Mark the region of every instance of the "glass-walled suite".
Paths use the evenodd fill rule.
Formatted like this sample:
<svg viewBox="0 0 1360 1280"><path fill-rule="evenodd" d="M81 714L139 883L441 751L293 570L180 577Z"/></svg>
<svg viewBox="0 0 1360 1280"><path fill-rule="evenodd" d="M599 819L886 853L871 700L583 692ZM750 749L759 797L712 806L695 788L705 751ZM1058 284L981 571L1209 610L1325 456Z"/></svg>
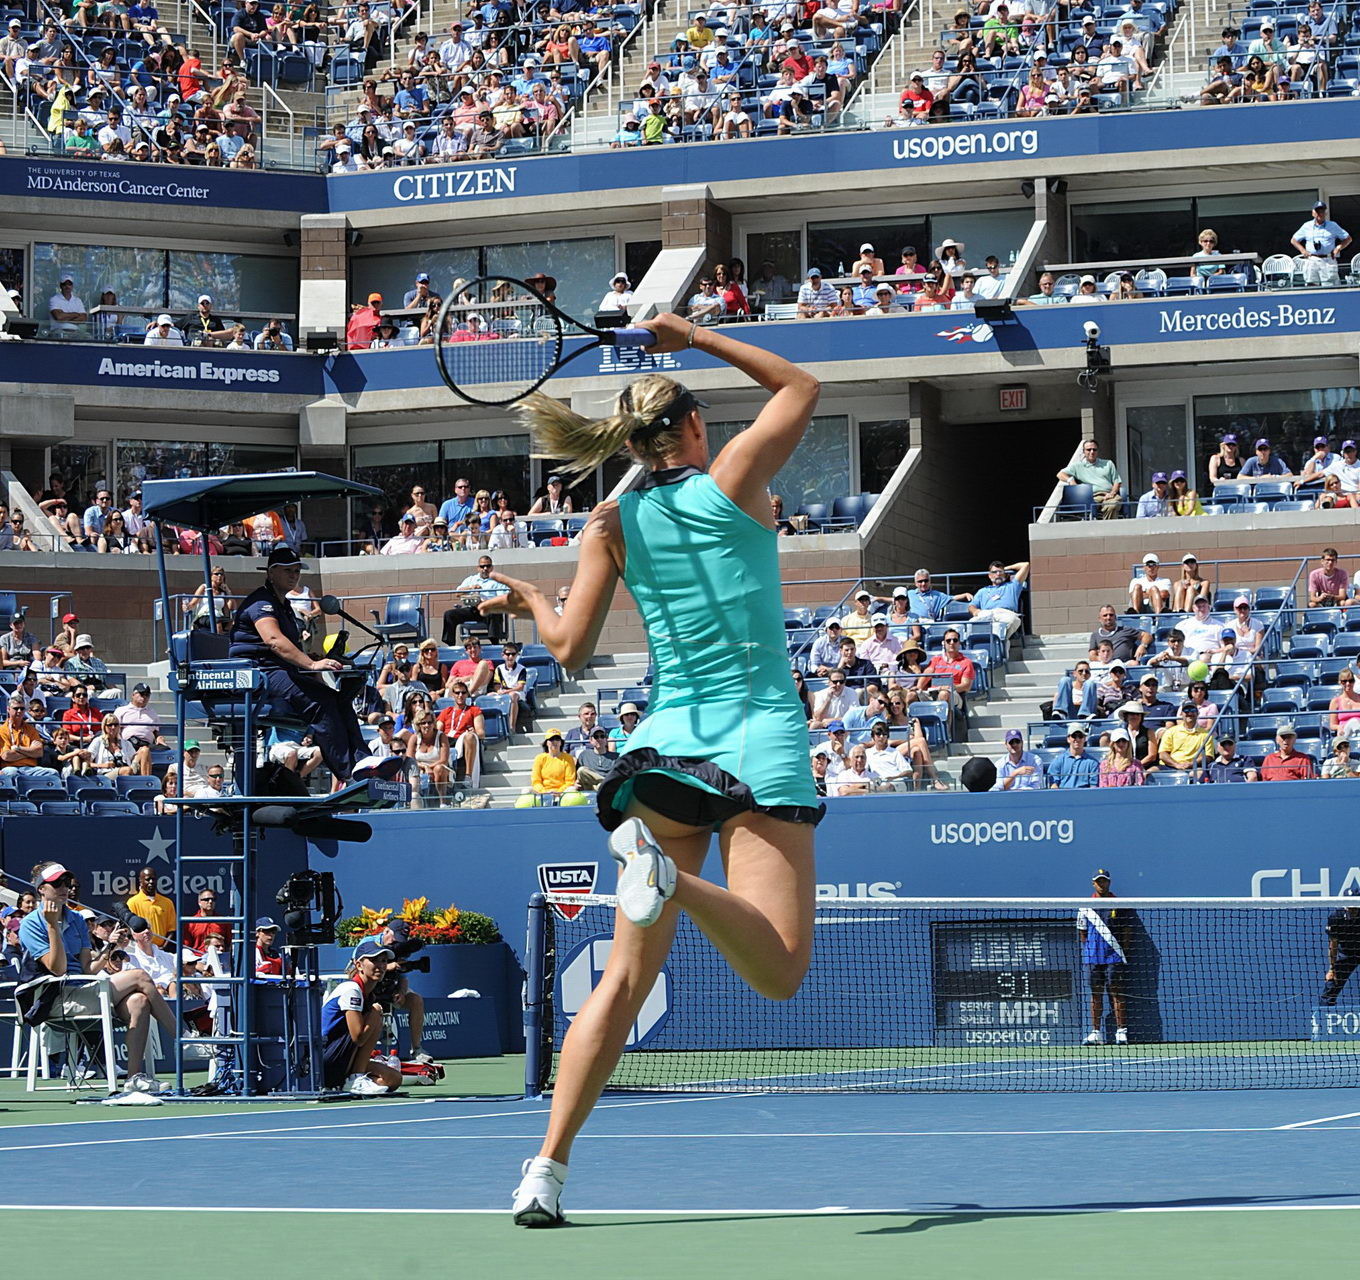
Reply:
<svg viewBox="0 0 1360 1280"><path fill-rule="evenodd" d="M1012 209L852 217L797 226L749 231L746 237L746 260L748 279L759 280L766 262L789 284L788 300L796 291L809 267L818 265L827 276L845 275L859 255L860 244L871 243L888 273L898 270L904 248L914 248L923 267L938 255L940 244L950 238L962 246L962 257L968 265L981 269L988 255L996 255L1004 267L1014 261L1033 223L1033 209L1026 206Z"/></svg>
<svg viewBox="0 0 1360 1280"><path fill-rule="evenodd" d="M1262 192L1075 205L1071 209L1073 261L1141 260L1167 256L1191 256L1199 250L1198 235L1203 228L1216 231L1220 250L1293 255L1290 239L1310 215L1308 211L1316 197L1316 189L1266 190Z"/></svg>
<svg viewBox="0 0 1360 1280"><path fill-rule="evenodd" d="M785 512L791 514L807 503L829 503L836 498L860 491L851 481L852 469L850 421L848 415L815 416L793 456L772 481L769 489L782 497ZM714 457L733 436L750 424L746 421L707 422L708 441L711 453Z"/></svg>
<svg viewBox="0 0 1360 1280"><path fill-rule="evenodd" d="M616 249L613 236L574 239L556 239L476 247L420 250L412 252L354 257L351 262L351 292L354 299L366 298L373 291L383 295L385 307L400 307L406 294L414 289L416 274L429 274L432 291L443 294L455 279L471 280L482 275L503 275L520 280L541 271L557 279L556 304L571 316L593 317L598 303L610 287L610 280L615 271Z"/></svg>
<svg viewBox="0 0 1360 1280"><path fill-rule="evenodd" d="M415 486L425 489L425 501L437 507L454 495L454 483L460 477L470 480L472 494L481 489L507 492L517 511L527 510L531 479L528 435L521 434L355 446L351 451L351 479L376 486L383 491L388 518L394 518L412 504L411 491ZM356 503L352 519L357 530L373 504L367 501Z"/></svg>
<svg viewBox="0 0 1360 1280"><path fill-rule="evenodd" d="M247 474L294 469L297 461L296 448L283 446L210 442L177 442L119 439L115 444L114 500L125 503L128 494L137 489L147 480L202 476L219 476Z"/></svg>
<svg viewBox="0 0 1360 1280"><path fill-rule="evenodd" d="M33 245L33 286L28 302L30 316L46 319L48 299L58 293L61 276L68 273L73 277L74 291L89 308L98 305L105 290L114 293L113 301L130 307L166 309L178 318L193 313L199 296L208 293L218 314L245 313L294 315L297 307L299 272L297 258L224 252L163 250L111 245L81 245L42 242ZM145 321L143 316L128 315L129 324Z"/></svg>
<svg viewBox="0 0 1360 1280"><path fill-rule="evenodd" d="M108 469L108 445L102 444L66 443L50 447L48 474L42 492L38 495L40 500L61 495L66 496L72 510L82 509L90 504L98 488L107 483ZM54 478L58 487L53 487Z"/></svg>
<svg viewBox="0 0 1360 1280"><path fill-rule="evenodd" d="M1135 387L1134 394L1149 399L1149 404L1128 404L1123 411L1124 430L1119 465L1132 498L1148 491L1153 472L1185 469L1198 493L1207 497L1212 490L1207 466L1225 434L1237 434L1242 457L1251 457L1255 439L1266 438L1290 468L1298 472L1312 452L1312 439L1327 435L1335 452L1343 440L1360 438L1360 389L1348 386L1289 389L1244 389L1197 395L1189 390L1161 395Z"/></svg>
<svg viewBox="0 0 1360 1280"><path fill-rule="evenodd" d="M904 418L878 421L862 421L858 424L859 492L880 494L884 491L905 454L910 426Z"/></svg>

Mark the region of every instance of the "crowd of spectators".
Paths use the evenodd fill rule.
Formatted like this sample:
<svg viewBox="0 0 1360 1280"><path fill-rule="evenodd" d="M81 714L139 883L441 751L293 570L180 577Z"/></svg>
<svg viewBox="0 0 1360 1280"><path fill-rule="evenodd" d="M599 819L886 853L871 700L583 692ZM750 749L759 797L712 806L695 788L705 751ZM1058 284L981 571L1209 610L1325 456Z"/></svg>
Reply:
<svg viewBox="0 0 1360 1280"><path fill-rule="evenodd" d="M1301 96L1325 96L1337 75L1336 63L1343 43L1352 30L1352 18L1341 4L1324 6L1321 0L1309 0L1306 11L1277 17L1269 12L1259 16L1252 38L1243 42L1243 29L1229 24L1221 30L1222 42L1210 57L1206 83L1197 100L1204 105L1280 101ZM1353 79L1339 81L1341 89L1354 95L1358 90Z"/></svg>
<svg viewBox="0 0 1360 1280"><path fill-rule="evenodd" d="M1350 740L1360 726L1360 699L1355 696L1356 672L1342 656L1309 698L1309 676L1302 664L1304 698L1271 687L1266 643L1270 618L1254 614L1249 593L1236 595L1227 611L1216 613L1194 554L1185 554L1177 581L1162 576L1157 556L1150 552L1130 585L1130 613L1121 618L1112 604L1101 606L1086 656L1060 679L1052 699L1039 708L1045 719L1067 723L1068 752L1044 763L1024 746L1024 734L1011 729L1004 740L1012 764L998 763L998 785L1004 789L1139 785L1157 771L1182 771L1199 781L1244 781L1357 776ZM1344 611L1360 604L1360 598L1334 547L1325 547L1306 579L1306 594L1298 608ZM1276 750L1261 757L1238 755L1243 720L1259 708L1274 717L1263 726L1274 734ZM1299 750L1298 717L1308 708L1308 751ZM1154 632L1159 616L1183 607L1189 614ZM1091 753L1093 744L1109 749L1103 759ZM1293 627L1314 625L1304 613ZM1297 633L1284 657L1296 653Z"/></svg>
<svg viewBox="0 0 1360 1280"><path fill-rule="evenodd" d="M984 114L1029 118L1093 113L1107 106L1129 104L1133 93L1145 89L1164 42L1168 7L1139 0L1129 0L1123 12L1057 4L1050 0L981 0L975 12L961 6L930 57L930 64L910 74L900 94L896 113L884 121L885 127L916 126L949 121L957 111L973 119Z"/></svg>
<svg viewBox="0 0 1360 1280"><path fill-rule="evenodd" d="M573 545L579 538L580 498L573 498L560 475L552 474L546 480L542 491L521 515L507 490L474 489L470 480L461 476L455 481L453 495L437 508L426 500L425 485L413 484L407 501L397 504L395 512L380 502L370 507L353 532L351 543L356 553L389 556L482 550L487 552L533 545ZM481 561L489 567L490 556L483 556Z"/></svg>
<svg viewBox="0 0 1360 1280"><path fill-rule="evenodd" d="M489 0L451 23L442 39L421 31L378 72L380 44L370 39L359 49L362 32L352 29L351 52L364 57L359 101L348 120L336 121L318 149L334 175L424 164L446 164L547 147L586 87L608 71L618 45L637 19L637 7L565 0L547 7L536 3Z"/></svg>
<svg viewBox="0 0 1360 1280"><path fill-rule="evenodd" d="M74 274L64 270L59 277L57 290L47 301L47 331L50 336L62 338L86 337L104 341L141 342L144 346L178 348L186 346L207 347L235 351L293 352L295 344L283 318L267 317L259 329L251 330L245 321L219 311L211 294L201 293L193 310L178 316L165 312L153 315L146 309L119 303L115 290L103 289L93 307L77 292Z"/></svg>

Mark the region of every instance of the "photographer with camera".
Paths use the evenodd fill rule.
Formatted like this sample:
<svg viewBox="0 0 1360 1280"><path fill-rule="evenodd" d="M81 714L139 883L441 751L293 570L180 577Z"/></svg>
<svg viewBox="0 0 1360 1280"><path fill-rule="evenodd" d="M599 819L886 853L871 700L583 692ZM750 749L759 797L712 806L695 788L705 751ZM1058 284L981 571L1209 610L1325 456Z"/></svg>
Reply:
<svg viewBox="0 0 1360 1280"><path fill-rule="evenodd" d="M409 922L399 919L390 920L378 938L380 945L390 951L392 958L387 962L384 975L373 997L386 1009L403 1008L408 1014L411 1060L428 1066L436 1060L422 1051L423 1039L424 1009L423 996L410 989L407 973L416 971L429 973L430 965L428 956L416 961L411 959L424 945L422 941L411 938Z"/></svg>
<svg viewBox="0 0 1360 1280"><path fill-rule="evenodd" d="M399 1087L402 1082L401 1072L371 1057L382 1031L384 1006L377 999L379 987L395 959L393 952L378 938L363 939L355 948L347 979L337 985L322 1007L321 1022L323 1045L323 1086L328 1090L340 1090L363 1096L381 1095Z"/></svg>

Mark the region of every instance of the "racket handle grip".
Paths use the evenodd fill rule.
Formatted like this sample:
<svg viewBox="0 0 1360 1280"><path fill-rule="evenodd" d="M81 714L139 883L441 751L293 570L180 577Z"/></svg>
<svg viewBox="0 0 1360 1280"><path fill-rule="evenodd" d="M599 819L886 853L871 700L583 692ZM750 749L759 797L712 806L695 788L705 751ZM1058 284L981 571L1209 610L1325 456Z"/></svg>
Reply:
<svg viewBox="0 0 1360 1280"><path fill-rule="evenodd" d="M637 327L631 328L620 328L613 331L615 345L622 348L643 348L653 346L657 339L655 333L648 329Z"/></svg>

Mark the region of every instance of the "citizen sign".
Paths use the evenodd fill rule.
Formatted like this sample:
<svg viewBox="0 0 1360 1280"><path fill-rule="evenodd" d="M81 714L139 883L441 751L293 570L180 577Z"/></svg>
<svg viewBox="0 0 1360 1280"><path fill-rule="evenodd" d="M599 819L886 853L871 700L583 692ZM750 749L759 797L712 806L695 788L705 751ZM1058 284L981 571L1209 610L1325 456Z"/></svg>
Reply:
<svg viewBox="0 0 1360 1280"><path fill-rule="evenodd" d="M402 202L433 200L448 200L505 193L513 194L516 189L517 165L501 168L486 168L455 170L441 170L430 173L404 174L393 181L392 190L395 199Z"/></svg>
<svg viewBox="0 0 1360 1280"><path fill-rule="evenodd" d="M1232 331L1276 331L1294 328L1311 328L1336 325L1335 307L1313 306L1297 306L1285 301L1271 307L1254 307L1243 305L1227 311L1204 313L1186 310L1161 310L1159 333L1202 333Z"/></svg>

